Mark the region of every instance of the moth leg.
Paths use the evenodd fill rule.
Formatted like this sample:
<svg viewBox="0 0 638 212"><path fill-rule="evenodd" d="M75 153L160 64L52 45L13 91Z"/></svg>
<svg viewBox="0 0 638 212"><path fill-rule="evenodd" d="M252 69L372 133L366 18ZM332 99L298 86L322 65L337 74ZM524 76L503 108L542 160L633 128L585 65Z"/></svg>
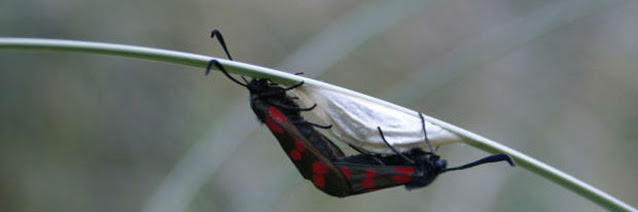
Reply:
<svg viewBox="0 0 638 212"><path fill-rule="evenodd" d="M301 111L310 111L314 109L315 107L316 109L317 104L313 104L313 105L307 108L303 108L299 107L298 110Z"/></svg>
<svg viewBox="0 0 638 212"><path fill-rule="evenodd" d="M332 125L331 124L327 125L321 125L314 123L299 119L291 121L295 124L307 124L311 126L323 129L328 129L332 127Z"/></svg>
<svg viewBox="0 0 638 212"><path fill-rule="evenodd" d="M314 109L315 107L316 109L317 104L313 104L313 105L307 108L297 107L293 109L294 108L284 108L287 109L291 109L299 111L310 111Z"/></svg>
<svg viewBox="0 0 638 212"><path fill-rule="evenodd" d="M432 153L436 152L434 151L428 137L427 136L426 128L425 124L425 120L422 113L419 112L419 116L421 120L422 124L422 128L424 136L424 139L431 153ZM438 150L438 147L437 148Z"/></svg>
<svg viewBox="0 0 638 212"><path fill-rule="evenodd" d="M299 87L303 85L304 83L304 81L301 81L300 83L293 85L287 88L284 89L287 91L288 91Z"/></svg>
<svg viewBox="0 0 638 212"><path fill-rule="evenodd" d="M272 105L279 106L284 109L299 111L310 111L317 107L317 104L313 104L312 106L305 108L304 108L297 106L291 106L278 104L273 102L269 100L265 100ZM294 85L288 88L287 88L280 90L268 92L263 92L258 96L263 97L281 96L285 95L285 91L286 91L292 88L293 89L304 83L302 81L300 84ZM295 99L299 99L296 97L290 97L288 98Z"/></svg>
<svg viewBox="0 0 638 212"><path fill-rule="evenodd" d="M314 123L305 121L307 122L305 123L315 127L323 129L328 129L332 128L332 125L331 124L325 125L321 125Z"/></svg>
<svg viewBox="0 0 638 212"><path fill-rule="evenodd" d="M382 139L389 148L398 155L404 158L404 159L412 164L415 164L415 161L411 159L403 154L399 152L392 146L389 143L385 138L382 131L380 127L378 126L377 128L382 138Z"/></svg>
<svg viewBox="0 0 638 212"><path fill-rule="evenodd" d="M361 149L360 148L355 146L351 144L348 144L351 148L360 153L360 155L362 155L376 162L380 165L385 165L385 163L377 157L367 152L365 152Z"/></svg>

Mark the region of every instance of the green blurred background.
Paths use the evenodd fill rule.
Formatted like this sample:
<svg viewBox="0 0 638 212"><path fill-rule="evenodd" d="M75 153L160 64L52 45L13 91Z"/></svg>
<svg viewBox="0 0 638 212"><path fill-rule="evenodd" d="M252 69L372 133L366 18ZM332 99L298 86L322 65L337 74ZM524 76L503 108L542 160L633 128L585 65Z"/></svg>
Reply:
<svg viewBox="0 0 638 212"><path fill-rule="evenodd" d="M124 1L12 0L0 2L0 37L28 37L85 40L155 47L223 57L220 47L208 38L210 28L221 28L236 60L292 72L305 72L310 77L376 96L436 117L507 145L571 174L636 207L638 199L638 1L545 0L541 1L489 0L421 1L200 1ZM0 211L429 211L599 211L603 209L573 193L523 169L512 169L500 164L444 175L427 188L410 191L394 188L339 200L321 193L299 175L265 127L260 126L248 106L248 92L216 72L206 77L203 69L109 56L50 52L24 52L0 50ZM444 146L439 151L453 166L487 155L464 144Z"/></svg>

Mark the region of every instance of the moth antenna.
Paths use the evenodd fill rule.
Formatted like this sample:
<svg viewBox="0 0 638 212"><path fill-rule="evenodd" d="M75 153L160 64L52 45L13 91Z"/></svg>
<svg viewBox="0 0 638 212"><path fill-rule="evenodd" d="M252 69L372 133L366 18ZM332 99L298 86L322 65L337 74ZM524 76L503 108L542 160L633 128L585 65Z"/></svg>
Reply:
<svg viewBox="0 0 638 212"><path fill-rule="evenodd" d="M229 60L233 60L228 50L225 42L221 33L218 29L213 29L211 33L211 38L215 38L215 36L222 47L226 54Z"/></svg>
<svg viewBox="0 0 638 212"><path fill-rule="evenodd" d="M399 152L393 147L389 144L389 143L385 138L383 133L379 125L377 128L382 138L382 139L389 148L398 155L399 155L404 158L404 159L412 164L415 164L415 161L411 159L403 154Z"/></svg>
<svg viewBox="0 0 638 212"><path fill-rule="evenodd" d="M229 52L222 34L221 33L218 29L213 29L211 32L211 38L215 38L215 36L222 47L228 59L232 61L232 57ZM221 68L221 66L217 60L215 65L222 70L223 70L223 73L229 78L235 82L245 87L249 83L247 79L243 76L241 76L241 77L244 82L245 83L241 83L237 80L229 75L225 70L225 69ZM210 71L211 64L210 61L207 69L206 74L207 75L208 75Z"/></svg>
<svg viewBox="0 0 638 212"><path fill-rule="evenodd" d="M426 128L425 124L425 120L422 114L422 113L419 112L419 116L421 120L422 124L422 128L424 135L424 139L431 153L434 153L434 151L428 137L427 136Z"/></svg>
<svg viewBox="0 0 638 212"><path fill-rule="evenodd" d="M221 64L216 60L214 59L208 62L206 73L207 76L210 72L211 68L213 65L217 67L220 71L230 79L236 83L244 87L248 87L246 86L248 85L240 82L229 74ZM244 80L245 82L245 79Z"/></svg>
<svg viewBox="0 0 638 212"><path fill-rule="evenodd" d="M286 90L287 91L288 91L299 87L303 85L304 83L304 81L302 81L299 83L284 89Z"/></svg>
<svg viewBox="0 0 638 212"><path fill-rule="evenodd" d="M509 166L516 166L516 165L511 157L505 154L495 154L467 164L457 167L445 169L444 172L446 171L450 171L466 169L472 167L483 164L488 163L493 163L503 161L505 161L511 165Z"/></svg>

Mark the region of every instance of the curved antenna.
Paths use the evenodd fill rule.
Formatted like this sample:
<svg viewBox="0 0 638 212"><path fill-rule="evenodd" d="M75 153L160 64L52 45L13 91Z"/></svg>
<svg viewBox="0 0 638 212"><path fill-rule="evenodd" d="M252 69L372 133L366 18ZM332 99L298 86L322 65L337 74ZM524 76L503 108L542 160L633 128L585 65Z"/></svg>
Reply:
<svg viewBox="0 0 638 212"><path fill-rule="evenodd" d="M404 158L404 159L412 164L416 164L414 163L416 162L403 154L399 152L393 147L389 144L389 143L385 138L383 133L379 125L377 128L382 138L382 139L389 148L398 155Z"/></svg>
<svg viewBox="0 0 638 212"><path fill-rule="evenodd" d="M219 42L226 54L229 60L233 60L228 50L225 42L221 33L218 29L213 29L211 32L211 36L209 37L213 38L217 37L218 42Z"/></svg>
<svg viewBox="0 0 638 212"><path fill-rule="evenodd" d="M419 116L421 120L422 124L422 128L424 135L424 139L431 153L434 153L434 151L428 137L427 136L426 128L425 124L425 120L422 114L422 113L419 112Z"/></svg>
<svg viewBox="0 0 638 212"><path fill-rule="evenodd" d="M233 60L229 52L224 39L220 31L219 30L214 28L211 32L211 38L215 38L215 36L222 47L227 56L228 59L232 61ZM232 80L239 84L244 86L248 84L248 80L243 76L240 77L243 79L244 83L239 83L238 80L235 79L229 76L229 74L223 70L224 74ZM210 70L211 63L209 62L208 68L206 74L207 75L209 74ZM217 66L220 67L222 66Z"/></svg>
<svg viewBox="0 0 638 212"><path fill-rule="evenodd" d="M488 163L493 163L497 162L504 161L508 162L511 166L516 166L516 165L511 157L505 154L495 154L467 164L457 167L445 169L443 172L450 171L466 169L472 167L483 164Z"/></svg>
<svg viewBox="0 0 638 212"><path fill-rule="evenodd" d="M242 83L236 79L231 76L230 75L217 60L214 59L208 62L206 73L207 76L210 72L211 68L213 65L215 66L230 79L236 83L244 87L247 87L247 83ZM244 81L246 81L245 78Z"/></svg>

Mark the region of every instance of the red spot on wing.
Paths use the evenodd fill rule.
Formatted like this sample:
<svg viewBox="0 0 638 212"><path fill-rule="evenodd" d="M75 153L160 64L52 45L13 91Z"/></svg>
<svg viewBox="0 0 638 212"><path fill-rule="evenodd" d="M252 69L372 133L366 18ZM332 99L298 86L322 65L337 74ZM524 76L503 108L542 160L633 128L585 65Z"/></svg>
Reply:
<svg viewBox="0 0 638 212"><path fill-rule="evenodd" d="M341 171L347 179L350 179L351 177L351 169L350 169L346 167L341 167L340 169Z"/></svg>
<svg viewBox="0 0 638 212"><path fill-rule="evenodd" d="M302 157L301 153L297 150L292 150L290 153L291 160L292 158L294 161L298 161L302 159Z"/></svg>
<svg viewBox="0 0 638 212"><path fill-rule="evenodd" d="M398 175L393 175L392 178L393 181L399 183L406 183L411 181L412 179L413 178L409 175L396 174Z"/></svg>
<svg viewBox="0 0 638 212"><path fill-rule="evenodd" d="M313 179L312 179L315 186L321 189L323 189L325 185L325 177L322 175L329 172L329 169L327 165L321 161L315 161L312 165L313 175Z"/></svg>
<svg viewBox="0 0 638 212"><path fill-rule="evenodd" d="M374 183L374 177L376 176L376 172L374 169L370 168L371 169L366 170L364 179L362 180L362 184L363 188L369 188L373 187Z"/></svg>
<svg viewBox="0 0 638 212"><path fill-rule="evenodd" d="M294 144L297 151L298 150L299 152L303 152L305 151L305 147L304 143L300 140L296 140Z"/></svg>
<svg viewBox="0 0 638 212"><path fill-rule="evenodd" d="M405 174L412 174L414 171L414 167L407 166L405 167L399 167L395 168L395 171Z"/></svg>
<svg viewBox="0 0 638 212"><path fill-rule="evenodd" d="M318 174L322 175L326 173L328 173L329 169L327 165L324 163L320 161L315 161L312 165L313 174Z"/></svg>
<svg viewBox="0 0 638 212"><path fill-rule="evenodd" d="M408 166L404 167L399 167L395 168L395 171L399 172L401 174L397 174L393 175L391 179L395 182L400 183L406 183L411 181L412 179L411 175L414 171L414 167L411 167Z"/></svg>
<svg viewBox="0 0 638 212"><path fill-rule="evenodd" d="M271 118L267 117L265 119L265 123L271 131L276 133L278 134L282 134L284 132L282 127L278 124L274 122Z"/></svg>
<svg viewBox="0 0 638 212"><path fill-rule="evenodd" d="M314 185L319 188L322 189L325 187L325 179L323 175L315 174L314 173L312 181Z"/></svg>
<svg viewBox="0 0 638 212"><path fill-rule="evenodd" d="M272 106L270 106L269 109L269 114L272 119L278 123L283 123L287 120L285 115L279 110Z"/></svg>

